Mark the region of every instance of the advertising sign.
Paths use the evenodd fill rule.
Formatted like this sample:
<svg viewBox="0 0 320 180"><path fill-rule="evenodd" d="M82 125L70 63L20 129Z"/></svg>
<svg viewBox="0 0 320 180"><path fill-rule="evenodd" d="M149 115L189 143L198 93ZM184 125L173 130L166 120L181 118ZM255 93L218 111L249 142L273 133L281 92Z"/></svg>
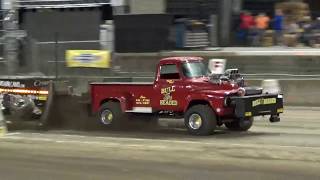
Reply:
<svg viewBox="0 0 320 180"><path fill-rule="evenodd" d="M67 67L80 67L99 68L109 68L110 66L110 62L111 56L109 51L101 50L67 50L66 53L66 59Z"/></svg>

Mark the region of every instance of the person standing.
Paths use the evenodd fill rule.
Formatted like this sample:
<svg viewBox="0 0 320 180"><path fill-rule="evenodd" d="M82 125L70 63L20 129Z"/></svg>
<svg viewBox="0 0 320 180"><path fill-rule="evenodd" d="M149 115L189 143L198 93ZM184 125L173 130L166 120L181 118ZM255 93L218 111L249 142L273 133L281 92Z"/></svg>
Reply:
<svg viewBox="0 0 320 180"><path fill-rule="evenodd" d="M245 12L241 14L240 19L241 21L240 26L240 30L244 35L244 39L246 43L247 44L248 44L248 40L249 30L253 27L255 23L254 24L254 19L250 12Z"/></svg>
<svg viewBox="0 0 320 180"><path fill-rule="evenodd" d="M264 36L266 29L268 29L269 25L270 19L265 13L261 13L255 18L255 22L257 30L258 35L257 42L258 40L257 44L261 46L262 42L262 40Z"/></svg>
<svg viewBox="0 0 320 180"><path fill-rule="evenodd" d="M283 33L283 24L284 18L283 13L281 9L277 9L276 12L275 16L273 20L273 29L275 32L275 39L276 45L282 45Z"/></svg>

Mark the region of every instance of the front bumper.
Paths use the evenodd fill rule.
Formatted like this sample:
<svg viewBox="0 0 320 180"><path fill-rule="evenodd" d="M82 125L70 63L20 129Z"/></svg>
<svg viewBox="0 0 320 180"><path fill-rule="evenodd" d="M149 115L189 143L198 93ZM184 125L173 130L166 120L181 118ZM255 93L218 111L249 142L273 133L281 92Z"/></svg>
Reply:
<svg viewBox="0 0 320 180"><path fill-rule="evenodd" d="M230 97L230 105L235 108L234 109L234 113L237 118L246 118L250 117L267 115L271 115L270 121L274 121L275 122L280 120L279 118L279 114L284 112L283 111L283 95L279 94L263 94L261 95L244 96L240 97Z"/></svg>

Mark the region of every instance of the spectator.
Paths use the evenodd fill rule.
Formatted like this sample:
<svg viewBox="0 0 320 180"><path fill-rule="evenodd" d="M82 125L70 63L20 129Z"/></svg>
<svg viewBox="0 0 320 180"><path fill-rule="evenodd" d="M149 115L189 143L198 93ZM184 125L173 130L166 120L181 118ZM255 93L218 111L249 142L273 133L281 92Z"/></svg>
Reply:
<svg viewBox="0 0 320 180"><path fill-rule="evenodd" d="M269 27L270 18L264 13L260 13L255 19L256 29L257 27L258 39L257 37L258 45L260 45L261 47L263 37L264 37L265 30Z"/></svg>
<svg viewBox="0 0 320 180"><path fill-rule="evenodd" d="M311 27L311 17L310 16L306 16L302 18L303 19L298 22L299 27L303 29L307 29Z"/></svg>
<svg viewBox="0 0 320 180"><path fill-rule="evenodd" d="M305 41L307 42L306 44L313 47L319 45L320 43L320 17L318 17L315 21L311 23L309 28L305 30L305 31L309 33L305 35Z"/></svg>
<svg viewBox="0 0 320 180"><path fill-rule="evenodd" d="M277 45L282 45L283 33L283 23L284 19L283 15L282 10L278 9L277 8L275 16L273 20L273 28L275 32L275 41Z"/></svg>
<svg viewBox="0 0 320 180"><path fill-rule="evenodd" d="M289 21L289 23L286 27L285 42L287 46L291 46L296 47L294 46L300 45L300 41L299 41L301 37L301 32L302 32L299 26L296 21Z"/></svg>
<svg viewBox="0 0 320 180"><path fill-rule="evenodd" d="M242 37L246 44L248 43L248 35L249 31L254 25L254 19L250 12L244 12L242 13L241 13L240 17L240 21L241 21L239 29L240 29L240 33L242 34Z"/></svg>
<svg viewBox="0 0 320 180"><path fill-rule="evenodd" d="M320 30L320 17L316 17L318 18L310 25L312 29L316 30Z"/></svg>
<svg viewBox="0 0 320 180"><path fill-rule="evenodd" d="M310 44L311 39L312 41L312 26L311 17L309 16L305 16L299 23L300 28L304 29L303 30L300 37L299 41L304 45L305 45L309 46Z"/></svg>
<svg viewBox="0 0 320 180"><path fill-rule="evenodd" d="M296 22L292 21L291 21L287 27L286 31L287 31L288 34L298 34L299 33L299 29L300 29L298 24Z"/></svg>
<svg viewBox="0 0 320 180"><path fill-rule="evenodd" d="M238 18L236 29L237 27L236 38L240 45L244 45L245 44L246 34L245 30L243 28L242 21L243 23L244 12L241 12L239 16L239 20Z"/></svg>

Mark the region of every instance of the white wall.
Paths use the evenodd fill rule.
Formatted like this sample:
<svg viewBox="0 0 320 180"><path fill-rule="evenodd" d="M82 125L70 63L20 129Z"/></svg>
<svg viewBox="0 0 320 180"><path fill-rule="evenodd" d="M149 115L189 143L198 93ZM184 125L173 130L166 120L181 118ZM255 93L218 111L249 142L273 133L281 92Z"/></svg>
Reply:
<svg viewBox="0 0 320 180"><path fill-rule="evenodd" d="M132 14L161 14L165 13L166 9L166 0L129 0L130 12Z"/></svg>

